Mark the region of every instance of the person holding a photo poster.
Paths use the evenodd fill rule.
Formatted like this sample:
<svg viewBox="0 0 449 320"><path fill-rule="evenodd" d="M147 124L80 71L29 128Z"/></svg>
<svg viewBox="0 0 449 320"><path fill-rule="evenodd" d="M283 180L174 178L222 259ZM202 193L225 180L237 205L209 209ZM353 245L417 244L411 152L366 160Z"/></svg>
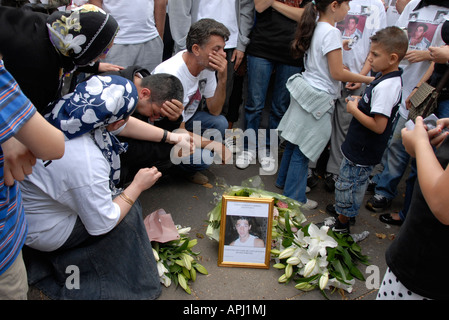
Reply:
<svg viewBox="0 0 449 320"><path fill-rule="evenodd" d="M342 32L342 39L349 41L349 50L343 50L343 64L352 72L367 75L370 70L370 65L366 61L370 47L370 37L379 29L386 27L386 15L383 3L379 0L354 0L349 2L350 8L346 19L336 25ZM346 110L346 100L347 96L360 96L363 92L363 88L361 83L347 82L342 82L340 86L340 96L336 101L332 122L332 132L330 142L330 148L329 159L327 163L325 178L325 186L330 191L334 191L334 184L338 175L341 162L343 157L341 152L340 147L344 140L352 117ZM333 205L330 205L328 209L333 210Z"/></svg>
<svg viewBox="0 0 449 320"><path fill-rule="evenodd" d="M402 101L399 109L397 123L390 142L383 160L383 168L382 172L374 176L372 181L375 185L375 194L367 201L366 206L370 211L381 212L385 210L390 206L393 199L397 194L397 187L408 165L410 158L405 149L402 143L401 130L403 129L408 118L408 110L406 104L409 96L416 91L419 85L419 81L424 75L428 69L431 63L431 57L428 48L424 48L410 45L409 50L405 58L400 65L403 69L403 90ZM439 47L445 44L441 36L441 30L443 23L438 23L439 13L444 12L449 13L449 1L423 0L412 0L406 5L397 22L395 25L408 31L409 41L414 36L414 32L417 27L423 24L428 28L424 36L429 42L429 46ZM416 173L415 166L412 164L412 171L408 179L408 185L403 209L398 213L389 213L380 216L381 221L387 223L400 225L404 220L407 213L413 185L412 181L416 178Z"/></svg>

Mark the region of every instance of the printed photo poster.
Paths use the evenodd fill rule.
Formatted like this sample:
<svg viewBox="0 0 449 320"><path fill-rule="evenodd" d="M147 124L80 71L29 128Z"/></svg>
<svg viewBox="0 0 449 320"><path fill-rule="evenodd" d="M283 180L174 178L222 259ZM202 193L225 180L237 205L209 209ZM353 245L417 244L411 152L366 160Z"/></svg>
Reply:
<svg viewBox="0 0 449 320"><path fill-rule="evenodd" d="M227 216L223 256L223 261L232 262L255 263L264 263L266 254L266 246L268 227L268 221L269 203L250 203L229 201L227 204Z"/></svg>
<svg viewBox="0 0 449 320"><path fill-rule="evenodd" d="M349 12L345 19L337 24L337 28L342 32L342 36L343 40L351 40L350 45L351 47L358 42L363 37L363 33L366 27L367 20L371 13L370 6L359 6L360 9L360 13Z"/></svg>
<svg viewBox="0 0 449 320"><path fill-rule="evenodd" d="M433 16L431 16L431 19L420 19L420 12L414 12L410 13L409 19L409 23L407 27L408 36L409 40L409 50L427 50L431 44L434 37L439 24L443 22L448 18L449 10L437 10Z"/></svg>

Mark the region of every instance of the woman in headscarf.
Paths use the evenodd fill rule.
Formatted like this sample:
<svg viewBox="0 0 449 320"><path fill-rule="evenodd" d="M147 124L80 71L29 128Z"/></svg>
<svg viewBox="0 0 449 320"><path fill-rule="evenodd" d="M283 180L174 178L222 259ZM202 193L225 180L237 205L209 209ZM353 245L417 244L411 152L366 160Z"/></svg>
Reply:
<svg viewBox="0 0 449 320"><path fill-rule="evenodd" d="M94 73L111 69L118 69L118 66L110 65L105 65L107 69L99 69L100 64L94 62L104 57L108 50L113 44L113 40L119 28L115 19L94 5L85 5L69 11L55 11L50 15L32 11L0 6L0 52L3 56L5 66L15 78L24 93L32 102L40 113L44 115L47 105L60 97L63 83L64 75L72 72L81 67L87 72Z"/></svg>
<svg viewBox="0 0 449 320"><path fill-rule="evenodd" d="M30 284L35 286L52 299L156 299L161 292L157 269L150 242L143 223L141 206L138 200L140 193L152 186L161 175L155 167L141 169L126 190L118 190L115 186L120 176L120 166L119 153L126 149L115 136L133 128L123 127L136 107L138 97L136 88L132 82L118 76L96 76L78 85L73 92L52 104L52 111L44 117L65 134L66 142L64 158L47 163L37 162L33 172L21 185L28 224L28 233L24 255Z"/></svg>

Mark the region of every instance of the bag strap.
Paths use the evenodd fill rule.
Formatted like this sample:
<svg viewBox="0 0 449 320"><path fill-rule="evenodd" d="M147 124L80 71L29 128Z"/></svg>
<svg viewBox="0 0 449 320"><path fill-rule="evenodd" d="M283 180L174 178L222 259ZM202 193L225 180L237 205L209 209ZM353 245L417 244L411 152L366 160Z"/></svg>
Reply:
<svg viewBox="0 0 449 320"><path fill-rule="evenodd" d="M448 67L442 78L439 82L434 92L432 93L430 98L423 112L422 117L425 118L430 109L432 105L438 97L444 86L445 86L449 79L449 67Z"/></svg>

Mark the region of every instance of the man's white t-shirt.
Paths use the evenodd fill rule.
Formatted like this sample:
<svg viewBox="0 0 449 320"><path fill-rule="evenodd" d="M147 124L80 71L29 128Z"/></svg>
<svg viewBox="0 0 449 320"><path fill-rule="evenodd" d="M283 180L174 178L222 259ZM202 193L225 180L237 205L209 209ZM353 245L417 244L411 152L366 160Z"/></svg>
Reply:
<svg viewBox="0 0 449 320"><path fill-rule="evenodd" d="M196 1L193 1L192 16L192 23L204 18L211 18L223 24L227 27L230 32L230 36L227 42L226 41L225 49L233 48L237 48L238 35L239 31L238 28L236 6L236 0L200 0Z"/></svg>
<svg viewBox="0 0 449 320"><path fill-rule="evenodd" d="M115 0L103 0L102 6L104 10L112 15L117 20L120 29L117 34L114 40L114 43L119 44L137 44L146 42L159 36L159 34L155 25L154 12L154 0L135 0L131 1Z"/></svg>
<svg viewBox="0 0 449 320"><path fill-rule="evenodd" d="M86 134L66 142L64 156L60 159L52 161L46 168L40 159L33 168L33 173L20 183L28 226L28 234L26 240L26 244L31 247L43 251L54 251L66 242L72 231L78 215L90 234L95 236L107 233L115 227L120 216L120 207L113 202L109 185L110 165L89 135Z"/></svg>
<svg viewBox="0 0 449 320"><path fill-rule="evenodd" d="M183 55L186 50L184 50L179 52L174 56L158 65L153 71L152 74L163 73L167 73L176 76L182 83L184 91L184 96L183 103L184 107L183 116L183 121L185 122L189 120L197 110L201 100L201 97L209 98L214 96L217 84L215 72L207 69L205 69L196 76L192 75L183 59Z"/></svg>
<svg viewBox="0 0 449 320"><path fill-rule="evenodd" d="M348 67L351 72L358 73L361 71L364 65L370 49L370 37L378 30L386 27L386 15L384 6L380 0L353 0L349 2L350 8L347 15L343 21L337 24L337 26L342 32L342 36L343 40L348 39L352 40L351 50L343 50L343 64ZM355 32L349 35L348 25L353 21L356 21L356 25Z"/></svg>
<svg viewBox="0 0 449 320"><path fill-rule="evenodd" d="M420 0L413 0L408 3L395 25L408 31L407 32L410 40L419 24L423 24L428 28L424 35L427 45L426 47L416 46L414 47L410 46L408 50L427 50L429 46L441 46L445 44L441 37L441 32L442 22L436 20L441 12L449 13L449 8L432 5L422 8L414 12L413 11L418 4ZM399 66L404 69L402 77L403 81L403 93L401 105L399 109L399 113L403 118L407 119L408 115L408 111L405 106L405 101L428 69L431 63L430 61L426 61L411 63L407 60L404 59ZM413 12L413 19L411 17Z"/></svg>
<svg viewBox="0 0 449 320"><path fill-rule="evenodd" d="M310 47L306 52L304 56L304 62L305 70L303 73L303 77L309 84L315 88L326 92L336 98L337 98L340 92L340 81L334 80L331 76L327 56L328 53L335 50L342 50L342 35L340 30L325 22L318 22L314 32Z"/></svg>

